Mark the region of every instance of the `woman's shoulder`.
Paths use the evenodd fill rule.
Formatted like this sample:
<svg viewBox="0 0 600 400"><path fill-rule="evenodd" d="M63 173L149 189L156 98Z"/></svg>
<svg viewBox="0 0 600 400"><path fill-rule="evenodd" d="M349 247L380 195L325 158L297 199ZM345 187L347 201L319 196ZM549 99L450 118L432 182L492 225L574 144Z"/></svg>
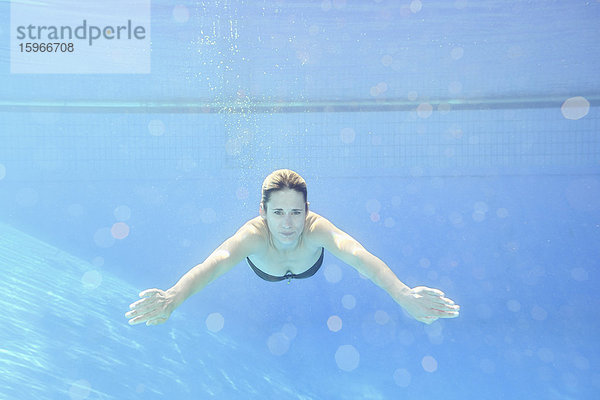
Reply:
<svg viewBox="0 0 600 400"><path fill-rule="evenodd" d="M258 240L262 239L266 239L268 234L268 229L266 223L262 217L258 216L249 220L241 226L236 234L240 234L250 239L254 239Z"/></svg>
<svg viewBox="0 0 600 400"><path fill-rule="evenodd" d="M311 230L323 228L325 226L330 223L326 218L312 211L309 211L307 215L306 220L305 226Z"/></svg>
<svg viewBox="0 0 600 400"><path fill-rule="evenodd" d="M316 213L309 211L306 219L305 228L306 238L310 241L316 242L320 247L324 235L330 234L332 231L333 224L328 220L324 217Z"/></svg>

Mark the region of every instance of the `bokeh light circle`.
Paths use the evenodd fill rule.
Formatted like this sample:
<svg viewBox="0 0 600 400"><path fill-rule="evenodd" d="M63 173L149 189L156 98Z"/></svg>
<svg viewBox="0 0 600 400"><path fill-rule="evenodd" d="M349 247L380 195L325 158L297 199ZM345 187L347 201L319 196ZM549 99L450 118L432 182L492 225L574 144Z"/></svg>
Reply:
<svg viewBox="0 0 600 400"><path fill-rule="evenodd" d="M341 301L343 307L350 310L355 308L356 304L356 299L353 295L347 294L343 296Z"/></svg>
<svg viewBox="0 0 600 400"><path fill-rule="evenodd" d="M433 107L431 104L427 103L421 103L417 108L417 114L419 118L425 119L431 116L433 112Z"/></svg>
<svg viewBox="0 0 600 400"><path fill-rule="evenodd" d="M576 120L580 119L584 117L589 113L590 105L589 101L586 98L579 96L566 99L561 107L561 112L563 116L567 119L572 120Z"/></svg>
<svg viewBox="0 0 600 400"><path fill-rule="evenodd" d="M208 330L215 333L220 331L223 329L224 325L224 317L219 313L212 313L207 316L207 317L205 321L206 326Z"/></svg>
<svg viewBox="0 0 600 400"><path fill-rule="evenodd" d="M165 132L165 124L160 120L154 119L156 120L151 120L148 124L148 130L151 136L162 136Z"/></svg>
<svg viewBox="0 0 600 400"><path fill-rule="evenodd" d="M288 339L293 340L297 335L297 330L296 326L290 323L286 323L282 328L281 331Z"/></svg>
<svg viewBox="0 0 600 400"><path fill-rule="evenodd" d="M131 216L131 210L128 206L124 205L119 206L114 209L113 214L116 220L120 222L129 220Z"/></svg>
<svg viewBox="0 0 600 400"><path fill-rule="evenodd" d="M360 354L354 346L350 345L341 345L337 350L335 354L335 360L338 368L344 371L349 372L355 370L359 366L360 360Z"/></svg>
<svg viewBox="0 0 600 400"><path fill-rule="evenodd" d="M83 284L86 289L95 289L101 285L102 281L102 277L101 273L95 270L91 270L84 273L81 279L82 284Z"/></svg>
<svg viewBox="0 0 600 400"><path fill-rule="evenodd" d="M410 385L411 379L411 375L409 371L405 369L398 369L394 371L393 378L396 385L400 387L407 387Z"/></svg>
<svg viewBox="0 0 600 400"><path fill-rule="evenodd" d="M458 60L463 57L464 53L464 49L461 47L456 47L451 50L451 56L454 60Z"/></svg>
<svg viewBox="0 0 600 400"><path fill-rule="evenodd" d="M350 144L354 142L355 140L356 134L353 128L347 127L346 128L342 128L340 132L340 138L342 142L346 144Z"/></svg>
<svg viewBox="0 0 600 400"><path fill-rule="evenodd" d="M324 270L324 275L326 280L331 283L338 283L342 278L342 270L338 265L334 264L328 264Z"/></svg>
<svg viewBox="0 0 600 400"><path fill-rule="evenodd" d="M69 389L69 396L71 400L83 400L88 398L91 392L91 384L86 380L80 380L73 383Z"/></svg>
<svg viewBox="0 0 600 400"><path fill-rule="evenodd" d="M426 372L434 372L438 369L438 364L437 360L433 357L428 355L428 356L423 357L421 364L423 368Z"/></svg>
<svg viewBox="0 0 600 400"><path fill-rule="evenodd" d="M336 315L333 315L328 318L327 323L328 329L333 332L337 332L342 329L342 321L340 317Z"/></svg>
<svg viewBox="0 0 600 400"><path fill-rule="evenodd" d="M96 245L101 248L108 248L113 246L115 242L115 239L112 234L110 228L100 228L95 232L93 240Z"/></svg>
<svg viewBox="0 0 600 400"><path fill-rule="evenodd" d="M279 356L285 354L289 350L290 344L290 340L283 332L278 332L273 334L268 338L267 342L267 346L271 354Z"/></svg>
<svg viewBox="0 0 600 400"><path fill-rule="evenodd" d="M119 239L120 240L124 239L128 236L130 232L130 228L129 227L126 223L122 222L119 222L114 224L111 228L111 234L115 239Z"/></svg>
<svg viewBox="0 0 600 400"><path fill-rule="evenodd" d="M176 5L173 9L173 17L176 22L180 23L184 23L189 21L190 14L188 8L184 5Z"/></svg>

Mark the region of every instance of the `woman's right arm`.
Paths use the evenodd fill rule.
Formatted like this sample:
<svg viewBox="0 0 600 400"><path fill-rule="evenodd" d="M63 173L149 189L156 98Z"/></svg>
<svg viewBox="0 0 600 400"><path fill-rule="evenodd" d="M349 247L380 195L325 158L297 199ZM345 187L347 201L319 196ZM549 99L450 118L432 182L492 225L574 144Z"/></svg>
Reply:
<svg viewBox="0 0 600 400"><path fill-rule="evenodd" d="M129 324L133 325L146 322L146 325L155 325L165 322L176 308L188 298L202 289L211 282L231 269L246 257L257 252L264 243L264 238L253 222L249 221L232 236L215 249L205 261L189 270L174 286L165 291L158 289L149 289L138 294L142 299L129 305L131 310L124 315L130 319Z"/></svg>

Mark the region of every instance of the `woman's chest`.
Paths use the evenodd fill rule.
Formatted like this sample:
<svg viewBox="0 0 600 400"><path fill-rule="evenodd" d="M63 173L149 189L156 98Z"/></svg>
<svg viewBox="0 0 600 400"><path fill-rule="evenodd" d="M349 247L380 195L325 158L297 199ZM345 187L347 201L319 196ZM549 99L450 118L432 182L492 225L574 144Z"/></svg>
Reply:
<svg viewBox="0 0 600 400"><path fill-rule="evenodd" d="M321 253L321 249L316 247L303 246L296 249L284 252L281 252L273 248L268 249L262 254L250 257L255 266L267 274L275 276L283 276L290 272L294 274L299 274L309 269L319 260Z"/></svg>

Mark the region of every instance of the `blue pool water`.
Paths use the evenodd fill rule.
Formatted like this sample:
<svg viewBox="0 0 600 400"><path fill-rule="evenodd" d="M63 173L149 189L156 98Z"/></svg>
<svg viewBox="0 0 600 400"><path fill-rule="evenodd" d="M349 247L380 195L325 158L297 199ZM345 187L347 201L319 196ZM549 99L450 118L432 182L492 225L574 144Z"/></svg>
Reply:
<svg viewBox="0 0 600 400"><path fill-rule="evenodd" d="M0 399L499 399L594 399L600 395L599 296L600 240L600 82L597 77L600 2L516 1L213 1L179 2L152 1L152 61L150 74L11 74L9 52L10 2L0 2L0 228ZM387 294L326 251L323 268L311 279L277 283L263 282L243 263L182 304L165 324L152 327L128 325L124 314L143 288L167 288L258 212L262 179L277 168L291 168L306 178L311 208L347 232L384 261L406 285L438 287L461 306L461 317L423 325L409 318Z"/></svg>

